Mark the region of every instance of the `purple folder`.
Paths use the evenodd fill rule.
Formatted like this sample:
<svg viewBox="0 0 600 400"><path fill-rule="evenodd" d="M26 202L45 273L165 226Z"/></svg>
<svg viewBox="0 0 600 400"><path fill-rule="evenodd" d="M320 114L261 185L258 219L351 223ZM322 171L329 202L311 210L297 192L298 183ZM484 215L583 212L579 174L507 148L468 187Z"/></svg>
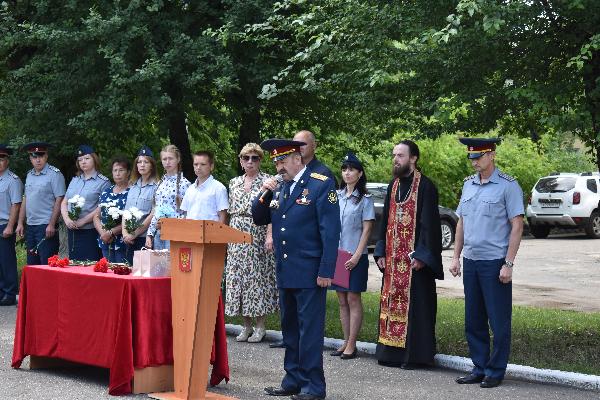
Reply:
<svg viewBox="0 0 600 400"><path fill-rule="evenodd" d="M346 269L345 264L352 256L352 253L338 248L337 257L335 271L332 283L338 286L348 289L349 287L350 271Z"/></svg>

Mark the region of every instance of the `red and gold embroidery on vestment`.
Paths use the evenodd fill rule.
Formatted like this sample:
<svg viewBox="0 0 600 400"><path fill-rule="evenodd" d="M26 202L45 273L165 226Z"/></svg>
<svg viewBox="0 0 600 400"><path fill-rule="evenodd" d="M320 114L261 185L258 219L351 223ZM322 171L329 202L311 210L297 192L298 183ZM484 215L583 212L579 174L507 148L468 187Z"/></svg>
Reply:
<svg viewBox="0 0 600 400"><path fill-rule="evenodd" d="M380 303L379 342L385 345L404 348L406 344L412 271L409 254L414 251L418 190L421 174L415 170L413 181L407 198L403 201L396 202L396 194L399 189L399 179L395 180L391 191L386 240L386 259Z"/></svg>

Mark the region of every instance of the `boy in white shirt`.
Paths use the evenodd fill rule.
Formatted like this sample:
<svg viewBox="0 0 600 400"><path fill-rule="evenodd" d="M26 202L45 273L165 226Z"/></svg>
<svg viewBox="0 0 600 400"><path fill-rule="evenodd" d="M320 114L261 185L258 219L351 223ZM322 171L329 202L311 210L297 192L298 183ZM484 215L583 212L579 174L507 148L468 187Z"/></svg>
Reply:
<svg viewBox="0 0 600 400"><path fill-rule="evenodd" d="M186 191L180 207L186 214L186 219L203 220L211 220L226 223L228 205L228 195L226 187L214 178L211 173L214 169L214 155L209 151L200 151L193 154L193 166L197 179Z"/></svg>

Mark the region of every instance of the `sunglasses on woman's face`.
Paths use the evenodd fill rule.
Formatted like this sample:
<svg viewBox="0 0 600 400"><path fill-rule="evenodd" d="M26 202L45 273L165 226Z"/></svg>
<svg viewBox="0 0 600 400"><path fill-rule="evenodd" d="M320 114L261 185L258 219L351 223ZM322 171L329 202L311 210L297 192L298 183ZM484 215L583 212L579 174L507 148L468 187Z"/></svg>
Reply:
<svg viewBox="0 0 600 400"><path fill-rule="evenodd" d="M257 162L260 160L260 157L255 155L250 156L246 155L242 155L244 156L241 156L241 159L246 162L248 161Z"/></svg>

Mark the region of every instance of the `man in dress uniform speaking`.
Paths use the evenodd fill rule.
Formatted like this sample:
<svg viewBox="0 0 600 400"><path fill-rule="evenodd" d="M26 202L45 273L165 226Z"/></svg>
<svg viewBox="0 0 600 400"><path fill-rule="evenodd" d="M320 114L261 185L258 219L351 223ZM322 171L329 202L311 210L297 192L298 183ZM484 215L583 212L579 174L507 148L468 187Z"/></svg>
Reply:
<svg viewBox="0 0 600 400"><path fill-rule="evenodd" d="M460 256L462 251L464 268L465 318L465 331L470 353L474 366L470 374L455 380L460 384L479 384L483 388L492 388L500 385L504 377L509 357L511 336L512 288L512 268L520 244L523 227L523 193L516 179L497 170L494 162L497 139L461 138L460 142L466 145L468 157L477 173L464 179L462 194L457 212L460 217L456 230L453 260L449 269L453 276L460 276ZM489 325L493 333L493 351L490 347Z"/></svg>
<svg viewBox="0 0 600 400"><path fill-rule="evenodd" d="M334 275L340 232L339 206L333 180L323 175L311 171L303 164L300 149L304 142L281 139L269 139L260 144L269 153L283 182L279 187L277 178L266 180L261 188L262 194L253 201L252 212L254 222L258 225L272 224L283 338L285 348L284 369L286 373L279 387L265 387L267 394L275 396L290 396L295 400L325 399L326 389L323 365L323 345L327 289Z"/></svg>

